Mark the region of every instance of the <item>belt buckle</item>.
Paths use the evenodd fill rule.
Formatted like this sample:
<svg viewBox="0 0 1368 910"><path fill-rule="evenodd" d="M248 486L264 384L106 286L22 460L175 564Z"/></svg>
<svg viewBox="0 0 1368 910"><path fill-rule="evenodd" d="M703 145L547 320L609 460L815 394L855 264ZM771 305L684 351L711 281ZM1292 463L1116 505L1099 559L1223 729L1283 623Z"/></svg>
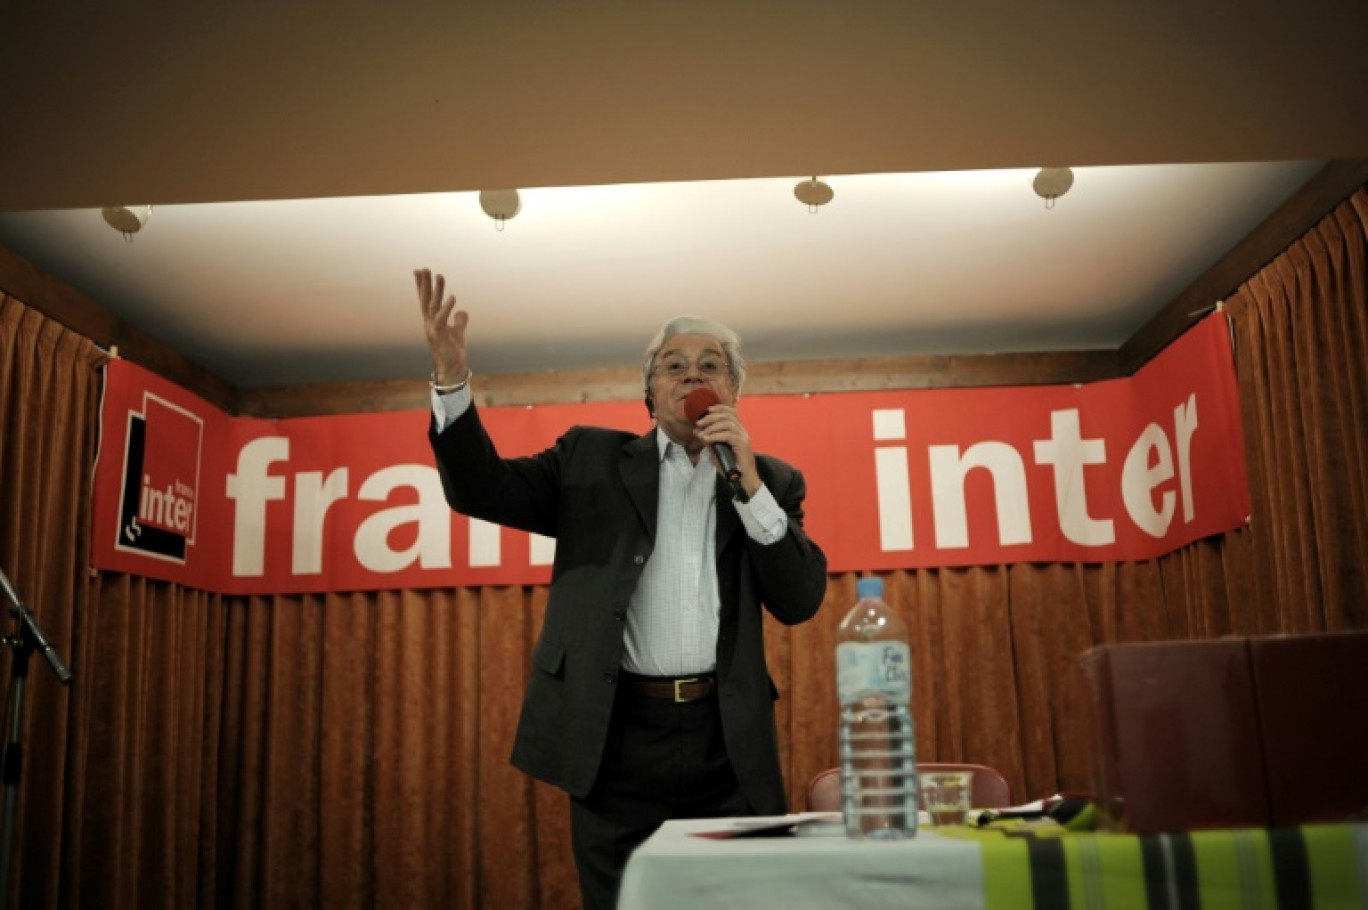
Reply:
<svg viewBox="0 0 1368 910"><path fill-rule="evenodd" d="M698 683L700 680L696 677L693 678L679 679L673 681L674 695L674 703L686 703L693 700L684 697L681 691L681 686L693 683Z"/></svg>

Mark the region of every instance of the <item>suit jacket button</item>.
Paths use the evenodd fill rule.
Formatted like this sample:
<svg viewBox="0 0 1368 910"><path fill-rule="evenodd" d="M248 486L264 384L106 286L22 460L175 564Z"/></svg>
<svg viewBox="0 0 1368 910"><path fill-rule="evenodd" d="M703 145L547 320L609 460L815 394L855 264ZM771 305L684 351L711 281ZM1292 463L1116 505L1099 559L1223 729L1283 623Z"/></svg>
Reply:
<svg viewBox="0 0 1368 910"><path fill-rule="evenodd" d="M639 554L634 557L634 563L637 565L643 565L645 561L645 556L640 554Z"/></svg>
<svg viewBox="0 0 1368 910"><path fill-rule="evenodd" d="M613 618L619 622L624 622L626 617L625 611L619 611L613 611Z"/></svg>

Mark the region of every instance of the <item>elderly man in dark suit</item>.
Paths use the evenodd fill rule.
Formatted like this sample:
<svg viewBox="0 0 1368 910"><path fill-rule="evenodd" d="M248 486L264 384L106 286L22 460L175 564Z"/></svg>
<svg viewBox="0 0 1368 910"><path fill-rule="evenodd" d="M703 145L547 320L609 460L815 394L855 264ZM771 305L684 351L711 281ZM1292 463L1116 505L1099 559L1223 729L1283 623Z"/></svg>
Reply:
<svg viewBox="0 0 1368 910"><path fill-rule="evenodd" d="M764 657L761 605L783 624L799 623L816 615L826 587L826 557L802 530L804 478L785 462L756 453L734 406L745 369L736 335L722 325L688 316L670 321L650 344L643 362L646 402L657 426L644 436L611 429L575 427L537 455L503 460L482 426L471 397L466 335L469 314L458 309L441 276L420 269L414 276L434 366L431 441L448 502L462 514L556 538L553 578L512 754L514 765L570 794L573 846L586 909L612 908L628 854L667 818L784 813L787 807L772 706L777 696ZM710 387L719 400L694 422L684 404L690 391ZM722 476L710 446L730 445L741 477L732 485Z"/></svg>

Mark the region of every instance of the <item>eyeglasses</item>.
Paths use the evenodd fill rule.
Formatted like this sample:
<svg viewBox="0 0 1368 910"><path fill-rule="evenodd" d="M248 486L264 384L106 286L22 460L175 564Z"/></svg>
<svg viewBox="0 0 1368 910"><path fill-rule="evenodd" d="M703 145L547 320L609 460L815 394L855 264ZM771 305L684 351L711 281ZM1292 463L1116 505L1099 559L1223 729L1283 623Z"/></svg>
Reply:
<svg viewBox="0 0 1368 910"><path fill-rule="evenodd" d="M727 372L729 365L726 358L712 354L704 354L692 363L702 377L709 380L719 378ZM688 359L677 356L668 356L656 363L655 372L671 380L683 379L688 373L691 363Z"/></svg>

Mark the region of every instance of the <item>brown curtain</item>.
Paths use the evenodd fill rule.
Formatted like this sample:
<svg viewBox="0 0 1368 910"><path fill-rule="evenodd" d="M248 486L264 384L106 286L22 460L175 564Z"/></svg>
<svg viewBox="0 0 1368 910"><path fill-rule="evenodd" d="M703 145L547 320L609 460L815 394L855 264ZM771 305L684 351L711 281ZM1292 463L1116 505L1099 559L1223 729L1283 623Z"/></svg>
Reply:
<svg viewBox="0 0 1368 910"><path fill-rule="evenodd" d="M1364 243L1368 230L1368 190L1361 189L1236 293L1229 303L1235 321L1242 404L1254 515L1254 562L1248 567L1257 577L1257 590L1267 597L1272 629L1362 629L1368 620L1368 444L1368 263Z"/></svg>
<svg viewBox="0 0 1368 910"><path fill-rule="evenodd" d="M84 720L82 697L97 680L76 650L83 644L77 627L86 619L87 509L96 441L93 417L98 407L99 385L95 367L104 356L93 344L0 293L0 566L66 665L75 671L78 682L64 688L41 656L29 657L22 687L17 685L14 649L0 648L0 672L6 682L6 719L22 710L21 737L5 760L6 803L12 804L14 849L10 859L11 906L29 906L17 898L21 881L26 895L53 895L76 882L66 858L68 823L75 817L74 792L85 784L86 758L77 747L71 731ZM0 606L7 638L18 631L6 600ZM5 724L5 740L9 741L10 722Z"/></svg>
<svg viewBox="0 0 1368 910"><path fill-rule="evenodd" d="M21 907L404 907L564 908L578 906L565 796L514 771L506 760L547 592L533 587L234 599L123 575L91 576L86 567L87 504L95 442L99 351L13 300L0 299L0 418L0 560L77 676L71 688L60 687L38 659L30 668L12 894ZM923 760L975 760L1003 770L1020 800L1090 785L1086 729L1075 673L1078 653L1098 643L1368 627L1368 306L1368 191L1362 190L1231 297L1252 500L1251 525L1152 561L1104 565L1024 565L889 573L886 594L911 628L919 754ZM834 632L854 596L855 575L833 576L818 619L790 630L771 622L766 631L778 702L782 754L795 809L810 775L835 763Z"/></svg>

